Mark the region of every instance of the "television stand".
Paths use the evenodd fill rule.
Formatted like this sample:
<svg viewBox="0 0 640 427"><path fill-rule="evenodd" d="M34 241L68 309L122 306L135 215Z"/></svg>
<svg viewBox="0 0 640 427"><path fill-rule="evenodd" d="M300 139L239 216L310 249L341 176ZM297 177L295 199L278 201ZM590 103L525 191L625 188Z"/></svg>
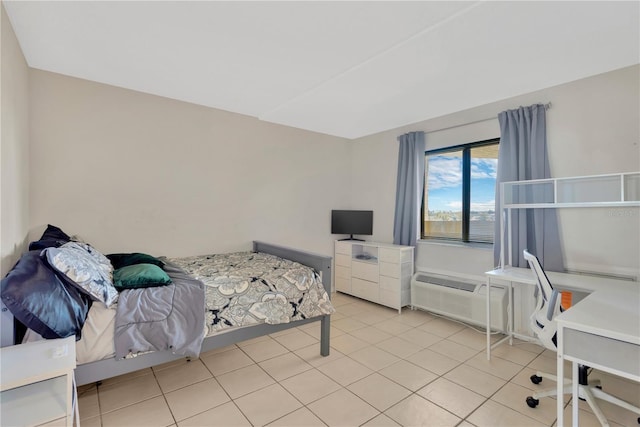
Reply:
<svg viewBox="0 0 640 427"><path fill-rule="evenodd" d="M358 239L353 237L351 234L349 238L339 239L339 241L360 241L364 242L366 240L362 239Z"/></svg>
<svg viewBox="0 0 640 427"><path fill-rule="evenodd" d="M401 308L411 304L410 285L413 270L414 248L409 246L402 246L383 243L370 242L336 241L334 254L335 266L335 291L355 296L379 304L396 309L400 314Z"/></svg>

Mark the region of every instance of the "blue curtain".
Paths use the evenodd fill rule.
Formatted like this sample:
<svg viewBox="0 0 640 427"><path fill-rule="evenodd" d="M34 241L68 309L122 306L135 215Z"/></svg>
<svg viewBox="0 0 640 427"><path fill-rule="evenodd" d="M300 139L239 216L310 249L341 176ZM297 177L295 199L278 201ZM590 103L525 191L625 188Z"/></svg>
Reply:
<svg viewBox="0 0 640 427"><path fill-rule="evenodd" d="M512 236L512 247L508 249L507 230L505 230L505 242L500 242L500 231L503 221L502 214L499 210L500 202L500 183L504 182L536 179L551 178L547 151L546 132L546 113L544 104L537 104L530 106L502 112L498 115L501 135L499 147L498 167L496 185L496 209L494 239L494 259L495 265L499 264L501 248L505 244L505 258L508 262L510 250L512 257L514 267L528 267L523 255L524 248L536 255L545 269L553 271L563 271L564 267L556 211L552 209L516 209L506 223L510 225Z"/></svg>
<svg viewBox="0 0 640 427"><path fill-rule="evenodd" d="M396 200L393 235L395 244L415 246L420 230L420 212L424 180L424 170L425 136L424 132L411 132L398 137L399 145L397 180Z"/></svg>

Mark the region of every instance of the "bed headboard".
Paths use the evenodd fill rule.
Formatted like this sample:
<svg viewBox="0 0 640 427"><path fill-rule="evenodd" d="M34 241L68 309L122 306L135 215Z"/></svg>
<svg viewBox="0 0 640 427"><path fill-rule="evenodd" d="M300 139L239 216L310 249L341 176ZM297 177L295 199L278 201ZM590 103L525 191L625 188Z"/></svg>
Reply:
<svg viewBox="0 0 640 427"><path fill-rule="evenodd" d="M298 262L307 266L314 268L322 274L322 282L328 294L331 295L331 267L332 257L299 250L258 241L253 241L253 251L267 253L287 259Z"/></svg>

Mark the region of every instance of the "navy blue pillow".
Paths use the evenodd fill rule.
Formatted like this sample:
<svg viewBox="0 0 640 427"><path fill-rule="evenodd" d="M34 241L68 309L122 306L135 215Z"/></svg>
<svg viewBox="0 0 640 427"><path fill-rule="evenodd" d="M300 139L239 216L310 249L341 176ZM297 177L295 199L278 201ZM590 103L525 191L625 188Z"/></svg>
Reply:
<svg viewBox="0 0 640 427"><path fill-rule="evenodd" d="M39 250L44 249L50 247L58 247L70 241L71 241L71 237L58 227L48 224L47 228L43 234L38 241L34 241L29 244L29 250Z"/></svg>
<svg viewBox="0 0 640 427"><path fill-rule="evenodd" d="M40 255L40 251L29 251L22 256L14 267L0 283L2 301L18 321L47 339L60 338L76 335L76 340L80 339L81 331L91 304L91 300L74 287L65 285L64 280L55 273Z"/></svg>

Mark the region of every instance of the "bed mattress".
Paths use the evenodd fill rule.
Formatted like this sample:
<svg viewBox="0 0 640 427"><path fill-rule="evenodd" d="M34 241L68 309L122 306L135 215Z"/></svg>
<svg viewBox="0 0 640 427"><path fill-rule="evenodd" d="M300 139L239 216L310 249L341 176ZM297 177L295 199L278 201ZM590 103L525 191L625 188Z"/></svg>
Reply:
<svg viewBox="0 0 640 427"><path fill-rule="evenodd" d="M285 323L333 313L334 309L324 288L319 274L310 268L298 263L268 254L249 252L230 253L170 259L170 263L179 267L205 284L206 321L209 335L230 328L249 326L262 323L273 324Z"/></svg>

